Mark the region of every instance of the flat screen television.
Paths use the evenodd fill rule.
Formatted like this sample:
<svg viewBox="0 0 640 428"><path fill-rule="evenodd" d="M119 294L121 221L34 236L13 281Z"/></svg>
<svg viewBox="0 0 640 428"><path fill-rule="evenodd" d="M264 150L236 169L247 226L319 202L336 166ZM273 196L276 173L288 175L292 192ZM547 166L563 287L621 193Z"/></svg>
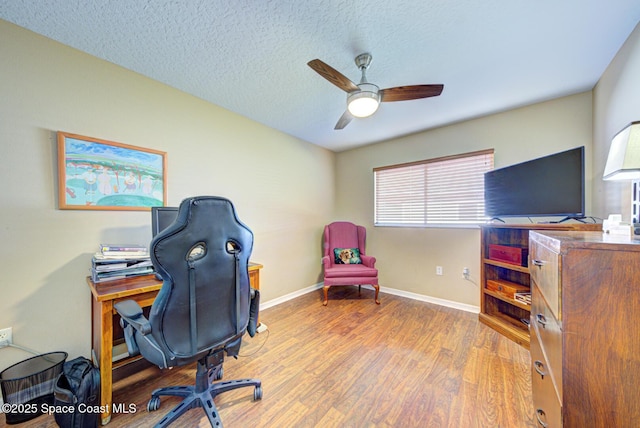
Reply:
<svg viewBox="0 0 640 428"><path fill-rule="evenodd" d="M514 217L532 217L563 216L567 218L585 218L585 197L584 146L487 172L484 177L484 187L485 215L491 218Z"/></svg>
<svg viewBox="0 0 640 428"><path fill-rule="evenodd" d="M164 206L160 207L151 207L152 223L152 237L155 237L158 233L166 228L173 223L176 218L178 214L178 207L171 207Z"/></svg>

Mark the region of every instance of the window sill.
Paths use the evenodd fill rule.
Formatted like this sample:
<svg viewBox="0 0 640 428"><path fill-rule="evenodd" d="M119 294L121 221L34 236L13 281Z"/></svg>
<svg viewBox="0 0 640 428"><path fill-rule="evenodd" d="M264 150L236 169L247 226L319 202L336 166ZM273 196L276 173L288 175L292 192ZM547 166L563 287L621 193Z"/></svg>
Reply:
<svg viewBox="0 0 640 428"><path fill-rule="evenodd" d="M374 227L383 227L406 228L412 228L427 229L432 228L443 229L447 228L458 229L479 229L481 224L480 223L468 224L448 224L442 223L444 224L374 224Z"/></svg>

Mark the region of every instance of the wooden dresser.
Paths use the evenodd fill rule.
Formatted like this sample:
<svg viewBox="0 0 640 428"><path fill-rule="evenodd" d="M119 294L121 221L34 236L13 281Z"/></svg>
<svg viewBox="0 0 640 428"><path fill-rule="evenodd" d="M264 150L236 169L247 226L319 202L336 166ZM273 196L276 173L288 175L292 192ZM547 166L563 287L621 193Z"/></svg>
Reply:
<svg viewBox="0 0 640 428"><path fill-rule="evenodd" d="M531 231L529 252L532 295L530 344L532 367L532 382L535 416L540 427L640 427L640 240L629 237L605 235L601 232L565 232Z"/></svg>

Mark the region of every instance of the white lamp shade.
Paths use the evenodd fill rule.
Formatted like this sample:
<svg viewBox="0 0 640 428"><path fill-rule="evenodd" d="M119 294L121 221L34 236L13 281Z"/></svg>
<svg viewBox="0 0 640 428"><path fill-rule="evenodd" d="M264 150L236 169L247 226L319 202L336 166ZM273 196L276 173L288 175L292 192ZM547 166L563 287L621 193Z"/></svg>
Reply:
<svg viewBox="0 0 640 428"><path fill-rule="evenodd" d="M611 144L608 157L603 176L603 180L627 180L640 179L640 121L630 124L617 134L614 137Z"/></svg>
<svg viewBox="0 0 640 428"><path fill-rule="evenodd" d="M347 106L349 113L355 117L363 118L370 116L377 111L380 101L380 97L378 91L378 87L375 85L367 83L362 83L358 85L361 91L350 93L347 97Z"/></svg>

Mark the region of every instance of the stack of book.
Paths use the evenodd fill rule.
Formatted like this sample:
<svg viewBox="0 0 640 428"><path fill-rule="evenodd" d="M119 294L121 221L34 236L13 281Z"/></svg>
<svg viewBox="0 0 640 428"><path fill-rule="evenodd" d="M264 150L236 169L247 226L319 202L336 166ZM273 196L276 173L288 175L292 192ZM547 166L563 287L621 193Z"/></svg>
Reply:
<svg viewBox="0 0 640 428"><path fill-rule="evenodd" d="M147 248L141 245L121 245L101 244L99 251L94 254L92 261L91 275L94 283L99 283L136 276L153 274L154 271Z"/></svg>

